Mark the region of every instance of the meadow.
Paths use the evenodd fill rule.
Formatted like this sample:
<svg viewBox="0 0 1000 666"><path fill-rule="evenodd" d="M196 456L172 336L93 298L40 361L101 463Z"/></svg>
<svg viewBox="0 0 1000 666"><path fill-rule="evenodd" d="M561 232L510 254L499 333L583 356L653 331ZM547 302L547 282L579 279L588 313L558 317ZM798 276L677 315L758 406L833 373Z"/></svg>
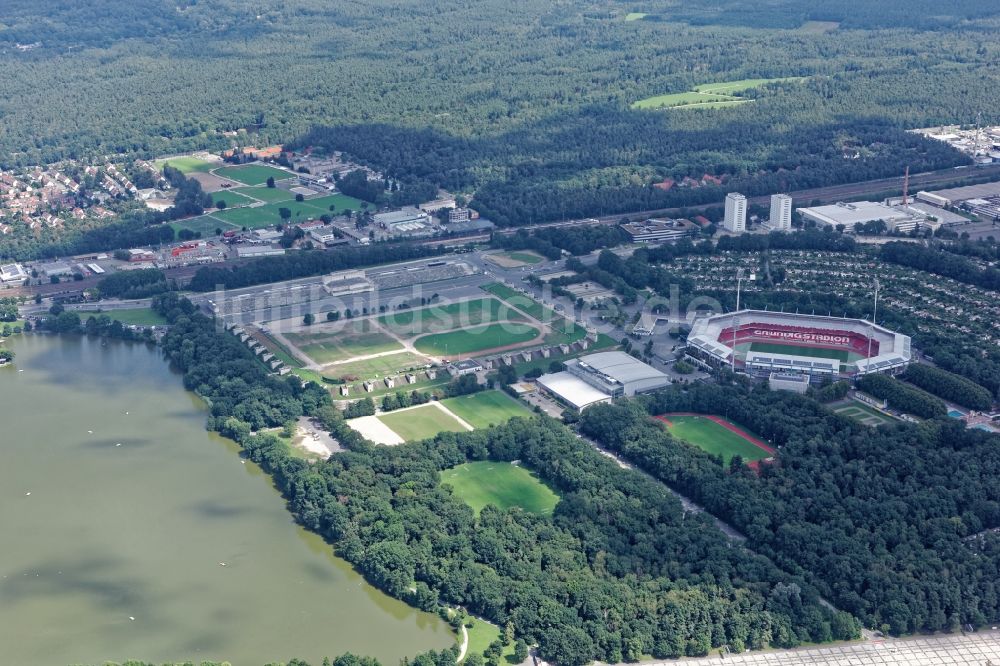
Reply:
<svg viewBox="0 0 1000 666"><path fill-rule="evenodd" d="M345 361L358 356L375 354L402 349L401 345L389 335L378 329L367 319L353 322L332 324L315 324L313 328L284 333L286 339L319 365L325 365L339 361Z"/></svg>
<svg viewBox="0 0 1000 666"><path fill-rule="evenodd" d="M157 160L153 163L156 169L162 171L163 166L168 165L178 170L184 174L188 174L198 172L208 172L218 164L191 156L181 156Z"/></svg>
<svg viewBox="0 0 1000 666"><path fill-rule="evenodd" d="M715 108L737 105L752 101L734 95L772 83L793 82L805 81L805 77L785 77L765 79L746 79L697 85L690 91L657 95L636 101L630 107L634 109L682 108L688 107Z"/></svg>

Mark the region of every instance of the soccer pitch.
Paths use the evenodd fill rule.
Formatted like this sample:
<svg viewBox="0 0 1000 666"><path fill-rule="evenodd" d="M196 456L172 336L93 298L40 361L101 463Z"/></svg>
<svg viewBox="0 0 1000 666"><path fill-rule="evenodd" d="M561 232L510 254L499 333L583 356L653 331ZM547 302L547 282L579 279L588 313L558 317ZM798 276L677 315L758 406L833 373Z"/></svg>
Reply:
<svg viewBox="0 0 1000 666"><path fill-rule="evenodd" d="M762 342L753 342L748 345L751 352L787 355L814 358L835 359L845 363L861 359L862 355L843 349L835 349Z"/></svg>
<svg viewBox="0 0 1000 666"><path fill-rule="evenodd" d="M405 441L416 441L431 438L442 432L466 432L467 430L459 421L434 404L426 404L419 407L381 414L376 418Z"/></svg>
<svg viewBox="0 0 1000 666"><path fill-rule="evenodd" d="M269 177L273 177L276 181L294 178L296 176L289 172L271 167L257 164L221 167L212 171L215 175L248 185L259 185L265 183Z"/></svg>
<svg viewBox="0 0 1000 666"><path fill-rule="evenodd" d="M475 428L484 428L494 425L501 425L511 418L518 417L529 417L533 415L529 409L507 394L498 390L489 390L469 395L445 399L441 403L452 412Z"/></svg>
<svg viewBox="0 0 1000 666"><path fill-rule="evenodd" d="M739 455L746 461L751 462L771 457L773 453L765 450L747 438L753 436L737 433L733 429L743 432L742 429L720 417L697 415L668 415L657 417L665 423L671 435L715 455L722 455L724 464L729 464L734 455Z"/></svg>
<svg viewBox="0 0 1000 666"><path fill-rule="evenodd" d="M540 515L551 515L559 500L559 496L526 469L505 462L477 461L462 464L441 472L442 483L451 485L455 495L471 506L477 514L488 504L503 509L518 507L529 513Z"/></svg>

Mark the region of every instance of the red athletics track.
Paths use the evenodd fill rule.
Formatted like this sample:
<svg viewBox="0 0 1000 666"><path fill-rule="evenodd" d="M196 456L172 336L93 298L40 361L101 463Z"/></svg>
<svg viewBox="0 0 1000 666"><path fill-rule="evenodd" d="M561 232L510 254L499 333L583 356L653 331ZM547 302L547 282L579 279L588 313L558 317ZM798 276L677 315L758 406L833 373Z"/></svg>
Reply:
<svg viewBox="0 0 1000 666"><path fill-rule="evenodd" d="M669 426L673 425L669 420L668 416L691 416L702 417L710 420L745 439L761 449L772 455L776 454L776 450L732 423L718 416L686 412L682 413L671 413L654 417L663 422Z"/></svg>

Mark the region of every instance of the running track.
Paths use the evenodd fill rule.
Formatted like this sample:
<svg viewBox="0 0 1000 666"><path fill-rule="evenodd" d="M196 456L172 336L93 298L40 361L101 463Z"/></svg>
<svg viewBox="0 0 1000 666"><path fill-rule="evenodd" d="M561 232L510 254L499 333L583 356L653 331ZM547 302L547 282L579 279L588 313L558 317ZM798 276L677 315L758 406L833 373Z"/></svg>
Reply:
<svg viewBox="0 0 1000 666"><path fill-rule="evenodd" d="M670 426L674 424L669 420L668 416L689 416L706 418L745 439L761 449L772 455L776 454L776 450L732 423L718 416L686 412L682 412L656 416L655 418Z"/></svg>

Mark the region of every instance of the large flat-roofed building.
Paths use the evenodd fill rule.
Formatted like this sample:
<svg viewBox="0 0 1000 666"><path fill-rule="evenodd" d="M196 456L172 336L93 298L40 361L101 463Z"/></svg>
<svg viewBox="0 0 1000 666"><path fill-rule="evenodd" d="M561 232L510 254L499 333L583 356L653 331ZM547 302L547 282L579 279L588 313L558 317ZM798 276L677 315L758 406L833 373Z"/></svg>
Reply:
<svg viewBox="0 0 1000 666"><path fill-rule="evenodd" d="M852 230L855 224L863 224L880 220L884 221L889 228L893 228L893 223L911 219L913 214L892 208L882 203L864 201L851 203L840 203L815 207L800 208L799 211L805 220L810 220L821 226L835 226L842 224L848 230Z"/></svg>
<svg viewBox="0 0 1000 666"><path fill-rule="evenodd" d="M732 192L727 195L725 202L725 214L723 224L723 228L727 231L734 233L743 233L746 229L747 201L745 196L736 192Z"/></svg>
<svg viewBox="0 0 1000 666"><path fill-rule="evenodd" d="M5 282L15 282L22 281L28 278L29 274L25 270L22 265L15 263L0 265L0 281Z"/></svg>
<svg viewBox="0 0 1000 666"><path fill-rule="evenodd" d="M542 375L537 381L537 385L547 393L566 405L579 412L588 407L595 404L608 403L612 401L611 395L601 391L574 375L566 371Z"/></svg>
<svg viewBox="0 0 1000 666"><path fill-rule="evenodd" d="M693 235L699 231L699 227L689 220L683 219L673 219L651 218L641 222L620 224L621 228L630 236L633 242L670 241Z"/></svg>
<svg viewBox="0 0 1000 666"><path fill-rule="evenodd" d="M617 397L629 396L658 389L668 385L671 381L667 375L623 352L613 351L591 354L565 362L566 371L544 375L538 379L538 385L562 402L578 410L602 402L609 402Z"/></svg>
<svg viewBox="0 0 1000 666"><path fill-rule="evenodd" d="M410 224L431 225L430 216L425 212L415 208L409 208L390 212L373 214L373 220L376 225L391 231L397 226Z"/></svg>

